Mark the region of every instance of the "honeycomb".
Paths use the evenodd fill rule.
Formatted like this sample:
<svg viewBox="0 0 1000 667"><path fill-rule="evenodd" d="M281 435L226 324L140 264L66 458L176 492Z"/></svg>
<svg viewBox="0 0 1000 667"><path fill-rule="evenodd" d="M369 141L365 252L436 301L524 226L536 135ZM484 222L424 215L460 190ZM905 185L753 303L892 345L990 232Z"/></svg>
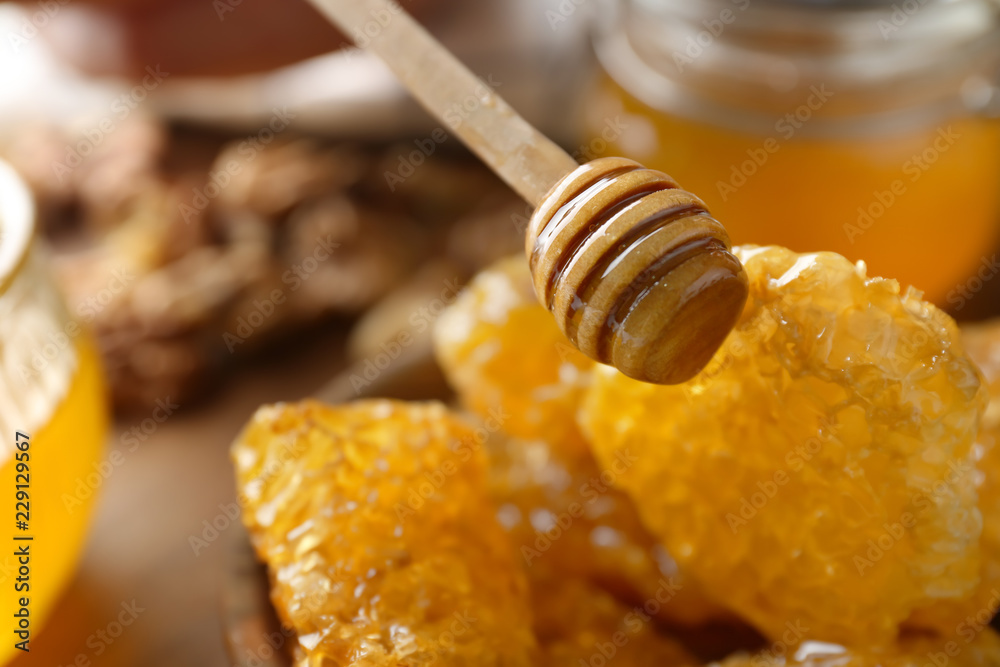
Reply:
<svg viewBox="0 0 1000 667"><path fill-rule="evenodd" d="M984 523L980 543L981 553L980 582L971 595L962 600L933 604L917 611L909 624L913 626L934 629L946 635L961 634L965 628L982 624L995 614L1000 604L1000 448L996 447L1000 434L1000 319L987 323L964 326L960 335L970 357L978 366L985 378L990 400L984 416L975 452L977 472L975 476L979 498L979 509Z"/></svg>
<svg viewBox="0 0 1000 667"><path fill-rule="evenodd" d="M896 281L866 277L864 268L832 253L798 254L778 247L746 247L736 250L750 277L750 299L736 328L702 374L682 386L641 384L605 367L596 370L579 418L599 461L607 470L624 451L637 459L615 482L631 496L645 522L685 571L701 583L712 598L724 603L771 638L780 638L790 624L806 627L811 637L854 646L890 645L910 613L927 603L967 598L978 584L980 563L978 543L982 527L975 487L975 437L987 397L978 373L963 351L954 323L911 290L902 294Z"/></svg>
<svg viewBox="0 0 1000 667"><path fill-rule="evenodd" d="M434 333L437 356L449 380L468 408L484 417L503 418L503 429L514 436L530 439L540 438L558 445L583 443L577 433L575 414L589 380L589 371L595 364L573 347L559 330L551 315L536 300L527 263L522 255L505 258L478 274L458 298L438 319Z"/></svg>
<svg viewBox="0 0 1000 667"><path fill-rule="evenodd" d="M334 407L308 401L260 408L232 448L244 520L258 555L268 563L272 581L272 599L282 621L296 632L295 660L298 666L457 665L527 666L534 662L536 643L531 630L530 595L522 569L486 493L486 465L480 438L441 405L370 401Z"/></svg>
<svg viewBox="0 0 1000 667"><path fill-rule="evenodd" d="M499 521L506 529L534 588L565 577L585 579L614 594L619 599L638 606L660 623L691 626L728 618L726 611L708 600L697 584L679 572L675 561L642 524L631 500L614 486L614 472L602 472L591 454L584 449L555 448L542 441L492 438L488 444L491 495L495 499ZM613 470L625 469L635 463L629 456L621 456Z"/></svg>
<svg viewBox="0 0 1000 667"><path fill-rule="evenodd" d="M719 663L713 663L710 667L994 667L1000 664L1000 638L990 627L976 631L971 630L952 640L922 636L908 637L885 649L849 649L839 645L821 642L809 641L802 643L797 650L787 650L783 644L777 643L759 653L752 655L741 654L732 656Z"/></svg>
<svg viewBox="0 0 1000 667"><path fill-rule="evenodd" d="M987 625L1000 603L1000 393L1000 323L964 329L894 281L866 277L865 268L830 253L800 255L781 248L736 248L750 278L750 298L738 325L706 369L690 382L672 388L641 383L591 362L568 346L546 310L535 302L524 260L506 259L481 274L440 319L435 334L438 354L462 401L479 416L467 420L436 404L366 401L332 408L313 402L261 408L232 448L245 520L259 556L269 564L275 608L296 634L296 666L549 665L572 667L695 665L689 648L718 657L729 650L710 646L718 622L746 619L769 638L763 651L735 654L711 667L1000 667L1000 639ZM739 647L754 648L753 637L741 636Z"/></svg>
<svg viewBox="0 0 1000 667"><path fill-rule="evenodd" d="M613 488L613 475L600 469L576 425L575 415L595 364L570 346L548 312L536 300L527 263L520 255L502 260L480 273L463 293L440 317L435 330L436 354L463 402L485 419L494 418L512 438L492 438L489 445L492 492L500 510L499 514L533 581L563 574L588 577L626 601L658 607L657 620L689 626L728 615L717 605L710 603L694 582L678 573L676 563L644 528L628 496ZM616 465L630 466L633 462L625 455Z"/></svg>
<svg viewBox="0 0 1000 667"><path fill-rule="evenodd" d="M541 663L550 667L580 667L584 665L604 664L619 667L681 667L695 665L698 661L685 650L678 641L658 632L654 621L640 608L632 608L620 602L603 589L583 580L565 576L532 583L533 610L535 614L534 629L540 645Z"/></svg>
<svg viewBox="0 0 1000 667"><path fill-rule="evenodd" d="M977 448L977 467L980 472L979 505L983 519L981 583L971 604L967 609L971 613L980 614L983 608L988 608L995 612L1000 598L1000 522L1000 437L1000 319L988 324L964 328L962 336L970 356L977 364L985 377L990 399L983 421Z"/></svg>

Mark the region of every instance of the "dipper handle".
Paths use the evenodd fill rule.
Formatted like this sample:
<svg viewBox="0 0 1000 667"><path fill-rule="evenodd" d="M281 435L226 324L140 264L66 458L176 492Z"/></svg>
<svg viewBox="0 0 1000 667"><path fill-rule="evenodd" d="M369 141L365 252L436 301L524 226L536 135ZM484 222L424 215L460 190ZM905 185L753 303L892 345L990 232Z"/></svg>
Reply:
<svg viewBox="0 0 1000 667"><path fill-rule="evenodd" d="M422 104L536 209L527 233L526 250L539 300L550 310L569 340L591 358L614 366L630 377L654 383L672 384L686 381L705 366L740 316L748 293L748 281L740 261L731 253L728 235L698 198L682 190L669 176L621 158L604 158L580 167L568 154L526 122L512 108L446 50L392 0L310 0L317 8L360 44L381 57Z"/></svg>
<svg viewBox="0 0 1000 667"><path fill-rule="evenodd" d="M484 161L496 173L531 205L537 206L556 183L578 166L577 162L561 148L529 124L486 84L461 63L395 2L384 0L311 0L312 4L357 43L380 57L421 104Z"/></svg>

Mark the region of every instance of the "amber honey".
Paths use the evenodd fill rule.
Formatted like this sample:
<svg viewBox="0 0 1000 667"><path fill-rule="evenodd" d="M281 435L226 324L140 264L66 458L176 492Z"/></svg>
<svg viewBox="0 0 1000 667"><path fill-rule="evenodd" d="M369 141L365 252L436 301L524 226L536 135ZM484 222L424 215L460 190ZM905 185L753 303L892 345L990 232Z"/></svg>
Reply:
<svg viewBox="0 0 1000 667"><path fill-rule="evenodd" d="M606 76L600 84L601 109L621 111L623 132L609 142L606 154L629 156L675 177L683 187L701 197L726 228L734 243L780 244L802 252L829 250L867 263L872 274L894 278L923 290L929 300L959 311L969 297L967 282L989 263L1000 236L1000 190L995 186L1000 172L1000 121L968 115L904 131L871 136L816 138L806 132L809 115L794 108L777 120L771 134L749 133L653 109ZM809 109L806 94L802 107Z"/></svg>
<svg viewBox="0 0 1000 667"><path fill-rule="evenodd" d="M39 634L57 602L59 595L71 578L82 551L96 492L66 503L79 483L87 484L87 476L94 472L102 454L107 424L104 389L98 355L91 342L82 335L74 349L78 362L67 393L44 426L28 434L30 443L30 511L29 530L23 533L15 529L15 508L13 502L0 503L0 523L9 543L13 535L31 535L30 594L31 636L33 641ZM5 554L0 560L0 586L4 592L0 599L0 618L11 619L17 607L14 590L19 565L13 555ZM0 468L0 487L11 492L4 494L12 498L15 485L15 459L5 446L6 461ZM14 653L13 642L5 641L0 646L0 661L5 662Z"/></svg>
<svg viewBox="0 0 1000 667"><path fill-rule="evenodd" d="M893 2L819 3L801 0L747 3L724 0L602 0L593 44L602 69L586 109L588 130L595 152L632 158L673 176L684 189L702 198L736 244L780 244L798 252L834 251L853 261L865 260L870 274L894 279L922 290L928 299L957 313L999 268L991 262L1000 245L1000 86L1000 6L986 0L927 0L905 14Z"/></svg>
<svg viewBox="0 0 1000 667"><path fill-rule="evenodd" d="M71 320L53 283L41 250L32 241L34 212L29 195L12 170L0 162L0 332L0 564L0 665L19 655L30 655L80 558L97 486L102 482L97 473L107 426L106 401L98 354L86 331ZM60 642L58 628L49 628L43 641Z"/></svg>

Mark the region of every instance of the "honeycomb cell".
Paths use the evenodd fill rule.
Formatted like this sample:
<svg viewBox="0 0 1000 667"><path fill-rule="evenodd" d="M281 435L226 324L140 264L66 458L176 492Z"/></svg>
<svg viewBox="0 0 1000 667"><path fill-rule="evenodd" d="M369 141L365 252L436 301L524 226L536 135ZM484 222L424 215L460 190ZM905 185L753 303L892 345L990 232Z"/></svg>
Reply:
<svg viewBox="0 0 1000 667"><path fill-rule="evenodd" d="M610 471L602 471L584 445L577 449L552 447L542 441L497 438L488 442L491 493L497 506L499 521L507 530L533 586L564 578L585 579L614 594L619 599L641 607L660 623L689 626L730 617L727 612L707 599L697 584L679 572L675 561L642 524L632 501L614 486L616 471L636 463L628 454L621 456Z"/></svg>
<svg viewBox="0 0 1000 667"><path fill-rule="evenodd" d="M783 646L776 644L755 655L738 654L730 657L720 663L714 663L709 667L995 667L1000 664L1000 638L990 627L969 631L961 636L950 639L922 636L905 637L892 645L882 649L864 649L846 648L836 644L812 641L804 642L787 657Z"/></svg>
<svg viewBox="0 0 1000 667"><path fill-rule="evenodd" d="M631 607L620 602L605 590L587 581L563 576L543 582L532 581L533 610L535 615L534 629L539 642L543 665L554 667L583 667L613 664L617 667L680 667L697 664L697 660L690 655L677 640L659 632L655 623L640 607Z"/></svg>
<svg viewBox="0 0 1000 667"><path fill-rule="evenodd" d="M980 521L974 484L975 438L987 397L978 373L963 351L954 322L910 291L901 293L896 281L865 277L865 269L831 253L797 254L779 247L746 247L736 250L750 277L750 298L739 323L707 368L689 383L674 387L638 383L608 368L599 369L579 415L599 461L607 469L624 450L638 458L617 480L637 504L642 518L686 572L703 584L710 597L726 604L774 640L782 635L788 623L800 623L826 641L865 646L891 643L901 622L923 604L968 596L978 582Z"/></svg>
<svg viewBox="0 0 1000 667"><path fill-rule="evenodd" d="M478 274L453 304L444 311L437 321L434 334L437 356L449 380L467 407L483 416L502 415L506 432L522 438L541 438L555 444L574 444L582 442L577 434L575 416L594 363L571 345L559 330L551 315L538 302L534 294L531 277L525 257L519 255L502 260Z"/></svg>
<svg viewBox="0 0 1000 667"><path fill-rule="evenodd" d="M260 408L232 448L244 520L258 554L268 565L272 583L272 599L282 621L296 632L295 660L299 666L531 665L536 645L531 630L530 596L525 577L487 494L485 456L474 432L440 405L371 401L332 407L309 401Z"/></svg>
<svg viewBox="0 0 1000 667"><path fill-rule="evenodd" d="M985 325L963 327L962 337L971 358L977 364L985 378L989 394L989 403L984 416L977 449L979 477L979 505L983 521L981 544L982 554L981 582L969 613L980 613L980 608L989 607L995 612L1000 589L1000 320L993 320Z"/></svg>
<svg viewBox="0 0 1000 667"><path fill-rule="evenodd" d="M977 364L985 379L989 397L975 451L977 472L975 476L979 498L979 509L984 523L980 543L981 553L980 582L965 600L932 604L916 613L909 625L932 628L949 635L960 634L971 621L979 623L996 613L1000 600L1000 447L996 446L1000 438L1000 319L990 322L962 327L961 336L969 357Z"/></svg>

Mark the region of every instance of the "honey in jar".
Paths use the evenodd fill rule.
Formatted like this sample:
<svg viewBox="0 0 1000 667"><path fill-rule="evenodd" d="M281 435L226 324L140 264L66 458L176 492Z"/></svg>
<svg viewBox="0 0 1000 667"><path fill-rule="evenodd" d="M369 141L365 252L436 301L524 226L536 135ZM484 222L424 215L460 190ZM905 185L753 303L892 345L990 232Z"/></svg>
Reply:
<svg viewBox="0 0 1000 667"><path fill-rule="evenodd" d="M995 86L1000 58L1000 12L995 4L978 0L850 3L760 2L726 0L692 3L679 0L625 0L603 2L595 45L603 70L587 122L599 153L628 156L674 176L684 188L702 197L736 243L780 244L801 252L830 250L867 263L872 274L895 278L923 290L928 299L959 312L969 297L968 281L994 270L988 265L1000 237L1000 124Z"/></svg>
<svg viewBox="0 0 1000 667"><path fill-rule="evenodd" d="M69 317L52 282L40 250L31 240L33 211L28 193L10 168L0 162L0 498L0 540L3 546L0 562L0 615L5 621L5 641L0 644L0 665L9 661L37 639L61 592L71 579L82 550L96 492L102 481L99 470L107 424L106 401L98 354L86 332Z"/></svg>

